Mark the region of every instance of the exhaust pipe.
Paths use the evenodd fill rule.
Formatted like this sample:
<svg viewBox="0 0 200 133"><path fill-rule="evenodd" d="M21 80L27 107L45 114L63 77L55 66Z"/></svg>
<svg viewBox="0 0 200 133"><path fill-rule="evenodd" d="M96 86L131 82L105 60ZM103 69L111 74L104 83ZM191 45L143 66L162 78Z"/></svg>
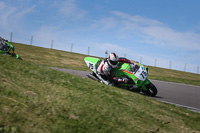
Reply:
<svg viewBox="0 0 200 133"><path fill-rule="evenodd" d="M94 74L88 73L87 76L91 79L97 81L98 81L100 80L93 75Z"/></svg>

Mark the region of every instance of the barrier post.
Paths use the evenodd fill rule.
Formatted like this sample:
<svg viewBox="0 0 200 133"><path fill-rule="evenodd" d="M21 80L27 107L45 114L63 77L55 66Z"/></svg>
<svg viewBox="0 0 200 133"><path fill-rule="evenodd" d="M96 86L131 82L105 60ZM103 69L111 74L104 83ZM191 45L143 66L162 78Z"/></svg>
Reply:
<svg viewBox="0 0 200 133"><path fill-rule="evenodd" d="M30 45L32 45L33 40L33 36L31 36Z"/></svg>
<svg viewBox="0 0 200 133"><path fill-rule="evenodd" d="M72 52L73 48L73 44L72 42L70 52Z"/></svg>
<svg viewBox="0 0 200 133"><path fill-rule="evenodd" d="M51 42L51 49L53 49L53 45L54 41L53 39Z"/></svg>
<svg viewBox="0 0 200 133"><path fill-rule="evenodd" d="M11 31L10 36L10 42L12 42L13 33Z"/></svg>

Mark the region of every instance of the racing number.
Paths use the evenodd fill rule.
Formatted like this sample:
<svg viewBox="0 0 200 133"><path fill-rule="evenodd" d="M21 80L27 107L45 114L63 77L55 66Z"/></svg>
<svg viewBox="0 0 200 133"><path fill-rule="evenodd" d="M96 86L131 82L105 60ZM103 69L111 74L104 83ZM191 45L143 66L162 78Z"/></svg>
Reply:
<svg viewBox="0 0 200 133"><path fill-rule="evenodd" d="M14 49L10 49L9 53L12 55L14 51L12 50Z"/></svg>
<svg viewBox="0 0 200 133"><path fill-rule="evenodd" d="M147 73L145 71L141 71L143 72L140 74L144 79L147 75Z"/></svg>
<svg viewBox="0 0 200 133"><path fill-rule="evenodd" d="M92 69L94 68L92 63L89 63L89 68Z"/></svg>

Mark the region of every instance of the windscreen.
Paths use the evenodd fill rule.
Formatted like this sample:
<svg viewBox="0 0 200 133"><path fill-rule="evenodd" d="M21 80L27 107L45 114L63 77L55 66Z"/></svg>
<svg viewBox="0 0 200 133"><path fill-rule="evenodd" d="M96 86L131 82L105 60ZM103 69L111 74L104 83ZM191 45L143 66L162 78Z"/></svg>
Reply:
<svg viewBox="0 0 200 133"><path fill-rule="evenodd" d="M131 66L130 68L130 72L135 73L137 72L140 67L139 65L135 64L136 65L131 64L130 66Z"/></svg>

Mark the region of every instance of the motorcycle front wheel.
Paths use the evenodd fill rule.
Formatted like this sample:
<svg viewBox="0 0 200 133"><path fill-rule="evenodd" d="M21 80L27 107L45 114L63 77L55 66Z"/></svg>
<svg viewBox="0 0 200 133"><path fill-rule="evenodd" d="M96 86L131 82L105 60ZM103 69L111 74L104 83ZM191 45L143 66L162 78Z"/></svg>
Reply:
<svg viewBox="0 0 200 133"><path fill-rule="evenodd" d="M150 83L146 85L147 91L146 90L145 95L151 96L154 97L157 93L157 89L154 85L154 83L153 85L150 81Z"/></svg>

